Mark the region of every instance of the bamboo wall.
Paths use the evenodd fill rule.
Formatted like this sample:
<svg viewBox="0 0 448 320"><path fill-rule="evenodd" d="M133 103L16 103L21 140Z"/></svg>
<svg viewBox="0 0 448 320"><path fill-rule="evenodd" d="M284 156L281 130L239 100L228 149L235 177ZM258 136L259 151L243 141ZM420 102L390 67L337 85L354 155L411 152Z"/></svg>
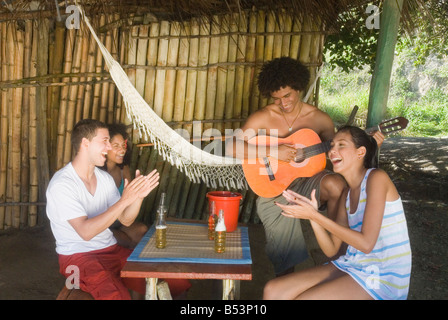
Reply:
<svg viewBox="0 0 448 320"><path fill-rule="evenodd" d="M193 20L180 23L164 21L152 22L145 17L139 25L118 27L111 23L114 17L100 17L100 39L124 68L135 87L160 117L174 128L182 128L191 133L194 119L200 133L212 128L224 133L224 129L238 129L250 113L268 104L267 100L259 95L256 84L256 77L263 62L277 57L288 56L298 59L310 67L313 82L317 67L321 65L324 34L316 20L301 20L262 11L250 11L233 15L215 16L211 22ZM50 20L23 20L0 23L0 52L1 56L0 101L0 229L34 226L45 221L45 189L53 173L70 161L72 154L70 143L71 130L76 122L83 118L95 118L107 123L122 122L129 124L121 97L106 69L101 54L87 29L81 23L81 29L67 29L64 23ZM206 213L208 187L203 184L192 184L178 169L163 161L151 146L136 146L146 142L130 129L134 146L131 168L148 172L156 167L162 175L159 187L146 198L141 211L141 220L151 224L154 214L154 205L162 192L166 192L170 217L203 219ZM251 191L240 190L244 195L240 213L240 222L257 222L254 201L256 197ZM316 103L317 95L316 91L309 102Z"/></svg>

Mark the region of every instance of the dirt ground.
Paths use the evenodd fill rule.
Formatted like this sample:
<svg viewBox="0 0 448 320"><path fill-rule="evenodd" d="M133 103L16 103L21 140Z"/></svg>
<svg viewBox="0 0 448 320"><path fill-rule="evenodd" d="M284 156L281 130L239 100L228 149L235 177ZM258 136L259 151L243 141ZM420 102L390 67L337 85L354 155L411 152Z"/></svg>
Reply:
<svg viewBox="0 0 448 320"><path fill-rule="evenodd" d="M429 300L448 299L448 214L448 138L388 138L381 149L381 167L389 173L396 185L403 199L408 225L413 257L413 262L409 300ZM45 225L29 229L0 231L0 300L54 300L64 284L64 280L58 272L57 258L54 249L54 240L49 227ZM264 284L274 276L273 269L264 252L264 231L261 225L251 224L249 228L249 234L253 264L253 281L241 281L241 300L261 300ZM198 280L193 282L193 286L188 294L187 299L210 299L209 289L214 285L213 281ZM313 265L313 261L310 259L295 268L299 269Z"/></svg>

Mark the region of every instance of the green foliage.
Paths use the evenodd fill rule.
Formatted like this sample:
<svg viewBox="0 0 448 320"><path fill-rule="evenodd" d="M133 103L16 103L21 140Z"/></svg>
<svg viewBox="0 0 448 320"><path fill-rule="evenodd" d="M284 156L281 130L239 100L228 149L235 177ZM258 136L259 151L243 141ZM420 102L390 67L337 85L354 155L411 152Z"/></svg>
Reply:
<svg viewBox="0 0 448 320"><path fill-rule="evenodd" d="M445 31L448 30L448 0L431 0L426 2L427 11L418 10L412 14L417 23L414 33L409 37L404 34L398 39L397 46L397 52L401 52L412 46L414 51L413 52L416 58L414 62L415 66L424 65L426 60L430 55L435 53L439 58L448 52L448 38Z"/></svg>
<svg viewBox="0 0 448 320"><path fill-rule="evenodd" d="M400 134L410 136L448 136L448 65L447 61L448 43L448 0L430 0L423 2L427 10L422 10L423 1L418 3L410 13L415 29L413 35L401 31L397 42L396 53L387 109L386 118L402 116L410 120L407 130ZM364 127L366 121L369 97L371 74L374 69L377 39L379 34L379 30L367 28L365 24L368 15L364 11L352 11L344 14L341 18L345 21L339 33L327 37L324 55L326 63L321 80L319 99L319 107L328 113L338 126L346 122L354 105L358 105L357 125ZM426 77L431 79L431 87L421 91L414 87ZM445 62L434 67L427 63L433 62L437 58L443 58ZM383 1L377 1L376 5L380 6Z"/></svg>
<svg viewBox="0 0 448 320"><path fill-rule="evenodd" d="M379 35L379 30L367 28L366 23L367 18L371 15L358 8L341 14L340 19L342 21L340 31L327 37L324 50L325 60L332 68L339 67L345 72L349 72L356 69L362 68L366 65L370 67L370 72L373 72L375 64L377 44L377 40ZM414 26L415 30L410 34L402 28L398 36L396 48L398 53L407 48L412 47L416 56L415 65L423 65L429 55L436 53L441 56L448 52L448 37L446 33L448 29L448 0L430 0L424 2L425 9L421 8L423 1L414 1L419 4L409 12L409 18L412 20L410 24ZM383 1L374 1L373 4L381 8ZM404 27L404 21L400 25Z"/></svg>
<svg viewBox="0 0 448 320"><path fill-rule="evenodd" d="M406 131L408 135L415 136L443 136L448 134L448 94L437 88L438 89L431 90L425 95L418 99L414 100L409 100L397 98L392 100L388 109L389 114L400 115L410 120L409 125Z"/></svg>
<svg viewBox="0 0 448 320"><path fill-rule="evenodd" d="M409 120L408 128L400 134L406 136L448 136L448 93L445 89L448 84L448 78L445 73L445 81L438 87L429 90L421 96L413 87L407 77L411 72L418 73L415 66L410 63L414 70L405 72L404 67L399 65L395 69L389 96L387 111L385 118L390 118L402 116ZM359 108L356 119L356 126L365 127L367 115L371 77L367 67L347 73L339 67L334 68L324 67L322 78L320 83L319 108L328 113L337 126L345 123L349 117L353 107L357 104ZM412 61L412 56L404 55L396 58L396 65L408 60ZM410 48L409 52L414 52Z"/></svg>
<svg viewBox="0 0 448 320"><path fill-rule="evenodd" d="M339 66L345 73L357 68L363 68L366 64L373 70L375 62L378 35L379 31L375 29L368 29L365 24L368 15L357 11L353 11L344 14L340 19L344 21L338 33L330 35L326 38L325 51L325 59L333 68Z"/></svg>

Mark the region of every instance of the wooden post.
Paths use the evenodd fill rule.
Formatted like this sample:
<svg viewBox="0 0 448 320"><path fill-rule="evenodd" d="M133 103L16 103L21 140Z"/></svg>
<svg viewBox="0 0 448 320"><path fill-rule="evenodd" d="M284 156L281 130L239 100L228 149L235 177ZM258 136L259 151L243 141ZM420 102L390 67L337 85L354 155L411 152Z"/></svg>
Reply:
<svg viewBox="0 0 448 320"><path fill-rule="evenodd" d="M36 109L37 120L36 124L37 134L36 144L39 151L37 160L39 176L39 202L45 202L45 195L49 180L49 167L47 143L47 121L46 117L47 95L47 87L38 87L36 90ZM36 72L37 76L47 75L48 71L48 48L49 26L49 20L42 20L39 25L38 32L38 39L39 47L37 53L37 65ZM45 213L45 207L41 206L38 210L38 224L43 224Z"/></svg>
<svg viewBox="0 0 448 320"><path fill-rule="evenodd" d="M7 143L9 126L8 123L8 109L7 107L8 103L7 98L9 92L1 90L0 93L0 203L6 202L7 173L8 147ZM7 23L3 21L0 25L0 70L0 79L4 81L8 80L8 76L7 53ZM0 207L0 230L4 229L6 207Z"/></svg>
<svg viewBox="0 0 448 320"><path fill-rule="evenodd" d="M371 81L367 121L367 127L371 127L381 122L384 116L386 110L390 84L390 80L399 25L401 13L403 5L403 0L395 0L393 1L385 1L383 10L381 14L380 25L380 31L376 56L375 69Z"/></svg>

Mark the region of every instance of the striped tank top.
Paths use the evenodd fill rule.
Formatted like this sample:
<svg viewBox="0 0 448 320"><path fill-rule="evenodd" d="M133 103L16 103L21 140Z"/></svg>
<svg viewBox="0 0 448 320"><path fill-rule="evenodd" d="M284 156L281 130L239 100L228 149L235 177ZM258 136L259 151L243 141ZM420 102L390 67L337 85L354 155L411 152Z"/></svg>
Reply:
<svg viewBox="0 0 448 320"><path fill-rule="evenodd" d="M366 254L358 250L351 246L348 247L345 255L332 262L337 268L347 273L371 295L374 299L387 300L402 300L407 299L409 288L411 269L411 251L406 220L401 199L401 197L396 200L391 202L386 202L381 229L376 243L373 249L370 253ZM358 206L355 213L350 214L350 191L347 196L346 203L349 227L353 230L361 231L363 221L367 195L366 190L368 175L374 169L368 169L361 185L361 189Z"/></svg>

